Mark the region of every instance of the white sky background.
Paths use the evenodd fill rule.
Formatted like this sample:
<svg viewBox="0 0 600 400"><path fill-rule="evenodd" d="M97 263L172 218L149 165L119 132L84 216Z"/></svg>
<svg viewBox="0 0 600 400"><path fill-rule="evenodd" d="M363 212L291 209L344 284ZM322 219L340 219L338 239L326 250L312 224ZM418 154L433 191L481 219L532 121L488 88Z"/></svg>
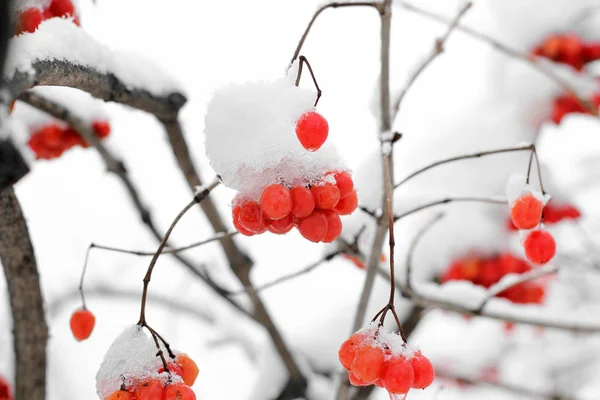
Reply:
<svg viewBox="0 0 600 400"><path fill-rule="evenodd" d="M77 148L50 162L35 162L31 173L16 186L31 231L48 306L62 300L61 306L47 310L51 329L48 400L95 399L94 377L104 352L125 325L138 321L139 301L90 297L87 305L97 316L97 327L88 342L76 343L67 327L70 314L79 304L75 292L84 255L90 242L142 250L155 250L156 244L139 219L118 179L106 173L95 151ZM88 1L81 3L83 27L104 44L148 56L178 78L189 97L181 118L194 159L205 181L214 176L204 155L202 130L205 106L213 90L226 82L276 79L283 74L303 30L319 2L310 0L198 1L99 0L95 7ZM513 145L533 138L535 123L546 111L555 88L537 74L492 52L489 48L458 34L448 42L447 53L436 61L413 88L395 125L406 137L397 146L398 177L431 160L470 151ZM149 303L149 323L166 336L176 348L191 355L201 368L194 389L200 399L264 399L268 382L252 396L254 385L262 367L273 375L278 366L265 360L268 338L233 314L173 260L165 256L159 260L150 288L151 294L168 296L221 320L220 326L211 326L187 314ZM377 149L377 120L370 111L379 71L379 18L372 9L346 9L325 11L313 29L302 53L310 60L324 93L318 107L330 123L330 137L352 168L357 168L368 154ZM293 348L302 350L313 367L326 370L335 365L338 346L348 335L364 274L342 260L327 264L308 276L265 292L263 298ZM170 152L164 133L152 117L114 105L107 105L113 130L107 144L124 158L132 178L149 204L162 232L190 198L190 192ZM478 2L464 21L524 49L566 19L567 1L557 1L543 14L539 1L519 2L519 9L491 0ZM479 195L501 194L507 175L522 171L523 156L463 165L419 179L405 188L405 203L457 193ZM503 339L496 326L484 321L465 327L462 321L434 314L425 321L434 329L419 333L420 344L449 359L454 348L483 355L481 365L500 356L493 351ZM257 261L252 277L257 284L306 266L322 254L322 246L306 242L295 232L280 238L273 235L239 239ZM434 38L446 28L394 8L392 85L397 90L419 59L430 51ZM425 266L442 268L452 255L472 243L497 248L498 220L467 220L459 210L468 210L468 215L489 215L490 209L456 208L460 220L448 222L447 230L465 222L469 228L451 233L454 240L435 238L436 249L421 260ZM91 257L87 285L140 294L143 275L149 259L94 251ZM598 154L598 140L590 141L598 124L576 116L566 124L588 144L585 149L553 142L546 146L559 185L574 180L569 171L571 150L581 156ZM216 243L189 252L189 256L206 264L214 277L229 287L236 287ZM211 236L211 232L200 212L190 212L172 236L175 243L186 244ZM455 398L451 389L411 394L414 399L509 398L477 389ZM10 325L2 322L0 330L0 374L12 376ZM213 194L224 216L228 219L233 192L221 187ZM420 2L450 16L456 11L456 1L429 0ZM369 315L387 301L387 284L378 281ZM399 253L414 231L416 220L399 225ZM257 353L248 355L238 341L248 340ZM0 304L0 321L9 321L7 304ZM451 327L444 338L434 335L440 325ZM592 203L596 197L589 194L580 202ZM445 338L462 337L449 346ZM307 74L302 85L312 87ZM538 16L524 22L524 15ZM0 279L0 290L5 291L4 281Z"/></svg>

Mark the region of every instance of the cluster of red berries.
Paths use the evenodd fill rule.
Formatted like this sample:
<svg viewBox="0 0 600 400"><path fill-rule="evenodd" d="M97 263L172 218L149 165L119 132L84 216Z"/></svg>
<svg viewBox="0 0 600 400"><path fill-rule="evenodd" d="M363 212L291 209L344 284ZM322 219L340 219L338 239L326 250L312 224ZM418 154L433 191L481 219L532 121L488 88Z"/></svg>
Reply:
<svg viewBox="0 0 600 400"><path fill-rule="evenodd" d="M233 223L236 229L244 235L251 236L268 231L277 234L285 234L295 226L303 237L312 242L331 242L338 238L342 231L342 223L339 215L349 215L358 207L358 199L351 176L348 172L343 171L327 174L325 182L320 182L309 187L299 186L289 188L283 184L273 184L266 187L262 192L259 202L241 198L236 200L232 212ZM335 180L334 185L329 177Z"/></svg>
<svg viewBox="0 0 600 400"><path fill-rule="evenodd" d="M420 351L411 351L407 349L405 344L389 343L391 340L381 340L379 331L370 329L366 331L362 330L355 333L343 343L338 352L339 360L348 373L350 383L355 386L367 386L373 384L386 390L391 394L406 394L411 388L422 389L428 387L433 381L435 375L433 366L427 357L423 356ZM393 342L402 341L398 335L391 334L397 338Z"/></svg>
<svg viewBox="0 0 600 400"><path fill-rule="evenodd" d="M0 375L0 400L13 400L13 398L10 387L7 381L3 379Z"/></svg>
<svg viewBox="0 0 600 400"><path fill-rule="evenodd" d="M551 117L552 121L559 124L566 115L572 113L591 114L589 108L584 105L574 94L566 93L555 98L552 106ZM600 94L594 94L588 101L590 106L597 110L600 105Z"/></svg>
<svg viewBox="0 0 600 400"><path fill-rule="evenodd" d="M169 380L165 386L159 379L151 379L135 383L131 386L127 387L123 387L119 390L114 392L103 400L196 400L195 394L191 388L198 376L199 370L195 362L188 356L184 354L178 354L174 361L167 364L171 374L181 378L181 382L172 382ZM159 374L164 372L164 367L157 371Z"/></svg>
<svg viewBox="0 0 600 400"><path fill-rule="evenodd" d="M555 204L552 200L544 206L543 213L543 218L544 224L549 225L555 224L567 219L576 220L580 218L581 214L578 208L573 205L569 204ZM508 218L507 222L507 226L508 230L513 231L517 231L518 229L513 222L512 218Z"/></svg>
<svg viewBox="0 0 600 400"><path fill-rule="evenodd" d="M587 63L600 59L600 43L596 42L591 42L585 43L580 37L575 34L570 33L568 34L554 34L548 37L539 45L532 50L533 55L547 58L555 62L569 65L578 71L581 71Z"/></svg>
<svg viewBox="0 0 600 400"><path fill-rule="evenodd" d="M296 135L302 146L309 151L317 151L325 142L328 136L329 128L327 120L317 112L311 111L306 113L305 113L300 117L296 123Z"/></svg>
<svg viewBox="0 0 600 400"><path fill-rule="evenodd" d="M556 250L556 244L554 239L550 233L540 228L544 207L543 201L532 193L525 190L511 205L511 218L514 225L520 230L533 230L526 232L523 244L526 256L533 263L537 265L541 265L546 263L554 257Z"/></svg>
<svg viewBox="0 0 600 400"><path fill-rule="evenodd" d="M464 280L469 281L476 285L488 288L500 281L505 275L512 274L522 274L528 272L533 268L524 260L508 253L487 257L476 255L470 255L452 262L439 279L442 284L449 281ZM513 286L502 292L497 296L519 304L539 304L543 301L545 293L545 287L539 283L530 281Z"/></svg>
<svg viewBox="0 0 600 400"><path fill-rule="evenodd" d="M69 127L64 128L56 124L49 124L31 132L31 136L27 144L35 154L37 159L44 159L48 160L58 158L65 151L75 146L80 146L86 148L90 146L77 131ZM110 133L110 125L107 121L97 120L92 123L92 128L97 137L104 140Z"/></svg>
<svg viewBox="0 0 600 400"><path fill-rule="evenodd" d="M15 36L25 32L34 33L42 21L57 17L64 17L73 18L73 22L78 26L80 26L79 17L76 15L75 8L71 0L52 0L48 8L42 9L34 7L26 9L19 15L16 27Z"/></svg>
<svg viewBox="0 0 600 400"><path fill-rule="evenodd" d="M89 311L84 307L75 311L72 315L70 321L70 327L74 337L78 341L82 341L86 339L90 336L93 329L95 325L95 316Z"/></svg>

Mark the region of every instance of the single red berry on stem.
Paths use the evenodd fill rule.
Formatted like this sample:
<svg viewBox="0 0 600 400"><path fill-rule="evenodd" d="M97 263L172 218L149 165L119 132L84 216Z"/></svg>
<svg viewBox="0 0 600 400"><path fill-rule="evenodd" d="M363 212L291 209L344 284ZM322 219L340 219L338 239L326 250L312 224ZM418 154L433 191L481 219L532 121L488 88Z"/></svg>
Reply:
<svg viewBox="0 0 600 400"><path fill-rule="evenodd" d="M99 138L104 138L108 137L111 131L111 129L110 125L108 121L101 120L97 120L92 122L92 128L96 134Z"/></svg>
<svg viewBox="0 0 600 400"><path fill-rule="evenodd" d="M351 177L349 173L345 171L335 173L334 177L336 181L336 185L340 192L340 199L342 199L348 195L352 192L354 188L354 184Z"/></svg>
<svg viewBox="0 0 600 400"><path fill-rule="evenodd" d="M36 30L43 20L44 18L42 11L38 8L30 8L23 11L19 17L18 33L27 32L32 33Z"/></svg>
<svg viewBox="0 0 600 400"><path fill-rule="evenodd" d="M315 207L315 200L311 191L307 188L300 186L292 188L291 192L293 203L292 213L298 218L304 218L309 216L313 211Z"/></svg>
<svg viewBox="0 0 600 400"><path fill-rule="evenodd" d="M314 197L315 201L316 207L322 209L331 209L335 207L338 203L340 199L340 191L338 187L328 182L327 182L322 185L316 185L311 187L311 191Z"/></svg>
<svg viewBox="0 0 600 400"><path fill-rule="evenodd" d="M539 265L544 264L551 260L555 254L556 250L556 244L554 239L549 232L542 230L535 230L530 232L524 242L525 253L528 259L533 263Z"/></svg>
<svg viewBox="0 0 600 400"><path fill-rule="evenodd" d="M384 388L389 392L395 394L405 394L413 387L414 379L414 372L410 362L408 362L404 356L397 356L390 359L382 372L381 378Z"/></svg>
<svg viewBox="0 0 600 400"><path fill-rule="evenodd" d="M183 384L174 384L166 387L164 400L195 400L196 398L195 394L192 389L188 386Z"/></svg>
<svg viewBox="0 0 600 400"><path fill-rule="evenodd" d="M268 219L277 220L284 218L292 211L293 205L293 199L290 190L281 184L273 184L266 187L263 191L260 198L260 204L265 215Z"/></svg>
<svg viewBox="0 0 600 400"><path fill-rule="evenodd" d="M310 216L301 220L298 225L298 229L302 236L308 240L312 242L321 242L325 237L327 233L327 220L323 213L317 212L313 212Z"/></svg>
<svg viewBox="0 0 600 400"><path fill-rule="evenodd" d="M199 373L199 369L194 360L185 354L179 354L176 359L177 364L181 367L182 371L182 375L181 376L185 384L189 386L193 385Z"/></svg>
<svg viewBox="0 0 600 400"><path fill-rule="evenodd" d="M79 309L74 312L71 317L70 322L70 327L74 336L76 340L81 341L87 339L90 335L95 325L95 317L89 310L85 309Z"/></svg>
<svg viewBox="0 0 600 400"><path fill-rule="evenodd" d="M328 136L329 127L326 119L321 115L312 111L302 115L296 124L296 134L302 146L309 151L317 151L325 142Z"/></svg>
<svg viewBox="0 0 600 400"><path fill-rule="evenodd" d="M358 348L353 362L351 368L351 372L360 380L369 384L374 382L379 378L383 371L385 366L384 352L379 348L371 346L363 346Z"/></svg>
<svg viewBox="0 0 600 400"><path fill-rule="evenodd" d="M531 229L538 225L541 219L542 215L543 206L542 202L530 193L526 193L515 200L511 208L511 217L514 224L517 228L525 230L526 229Z"/></svg>
<svg viewBox="0 0 600 400"><path fill-rule="evenodd" d="M339 200L338 204L333 209L340 215L349 215L355 211L358 206L358 197L356 191L352 191L351 193L347 195L343 198Z"/></svg>
<svg viewBox="0 0 600 400"><path fill-rule="evenodd" d="M245 201L241 206L239 216L239 221L241 225L248 230L256 234L260 234L266 231L266 224L261 207L257 202L253 201Z"/></svg>
<svg viewBox="0 0 600 400"><path fill-rule="evenodd" d="M410 360L410 364L412 367L414 374L414 381L412 385L412 388L423 389L429 386L434 381L435 374L433 366L428 358L422 355L422 353L418 351L413 356Z"/></svg>
<svg viewBox="0 0 600 400"><path fill-rule="evenodd" d="M337 239L340 235L342 231L342 222L339 216L335 211L329 210L324 210L321 212L325 215L327 222L327 232L323 240L326 243L330 243Z"/></svg>

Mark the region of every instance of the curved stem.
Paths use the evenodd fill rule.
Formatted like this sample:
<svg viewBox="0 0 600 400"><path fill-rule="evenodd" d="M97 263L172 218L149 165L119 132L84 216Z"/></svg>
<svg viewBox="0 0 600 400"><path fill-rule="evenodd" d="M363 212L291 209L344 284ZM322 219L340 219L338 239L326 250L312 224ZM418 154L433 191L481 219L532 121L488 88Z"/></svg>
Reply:
<svg viewBox="0 0 600 400"><path fill-rule="evenodd" d="M446 204L453 202L481 202L485 203L505 205L507 204L507 200L503 198L499 198L491 197L488 198L484 197L457 197L455 198L447 198L440 200L435 201L422 205L398 215L394 216L394 221L397 221L403 218L420 211L429 208L439 205Z"/></svg>

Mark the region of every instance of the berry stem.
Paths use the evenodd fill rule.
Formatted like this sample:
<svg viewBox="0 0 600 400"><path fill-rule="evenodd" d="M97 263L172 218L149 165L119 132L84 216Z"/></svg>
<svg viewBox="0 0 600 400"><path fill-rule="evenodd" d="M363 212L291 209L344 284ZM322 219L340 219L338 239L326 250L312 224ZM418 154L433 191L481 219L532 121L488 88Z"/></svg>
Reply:
<svg viewBox="0 0 600 400"><path fill-rule="evenodd" d="M316 107L322 94L322 92L317 82L315 75L311 66L306 57L302 55L299 58L299 63L298 72L295 84L295 86L299 86L300 81L302 74L303 64L306 64L312 78L314 84L317 91L317 96L314 105Z"/></svg>
<svg viewBox="0 0 600 400"><path fill-rule="evenodd" d="M84 264L81 275L78 289L81 297L83 310L84 309L86 309L86 305L83 287L85 275L87 270L87 268L90 252L93 247L95 247L95 246L92 242L88 248L85 255Z"/></svg>

